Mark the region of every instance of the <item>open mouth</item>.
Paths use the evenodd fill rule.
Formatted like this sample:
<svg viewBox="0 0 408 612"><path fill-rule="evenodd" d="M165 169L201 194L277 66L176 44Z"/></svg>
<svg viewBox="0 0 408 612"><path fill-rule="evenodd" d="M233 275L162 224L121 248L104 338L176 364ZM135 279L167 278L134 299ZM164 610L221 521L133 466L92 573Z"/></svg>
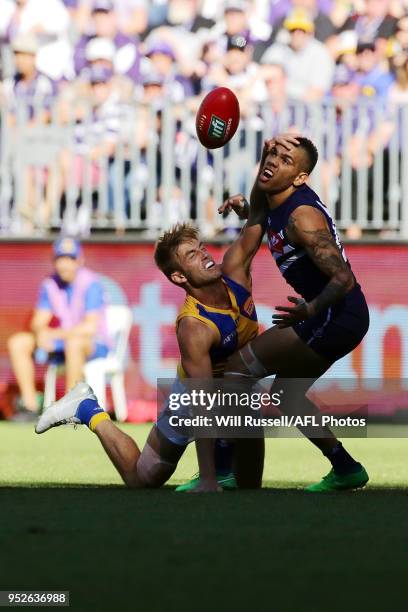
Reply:
<svg viewBox="0 0 408 612"><path fill-rule="evenodd" d="M274 175L273 171L270 169L266 167L262 170L262 172L259 178L263 182L265 182L271 179Z"/></svg>
<svg viewBox="0 0 408 612"><path fill-rule="evenodd" d="M215 266L215 262L210 260L211 261L208 261L205 265L205 269L208 270L214 267Z"/></svg>

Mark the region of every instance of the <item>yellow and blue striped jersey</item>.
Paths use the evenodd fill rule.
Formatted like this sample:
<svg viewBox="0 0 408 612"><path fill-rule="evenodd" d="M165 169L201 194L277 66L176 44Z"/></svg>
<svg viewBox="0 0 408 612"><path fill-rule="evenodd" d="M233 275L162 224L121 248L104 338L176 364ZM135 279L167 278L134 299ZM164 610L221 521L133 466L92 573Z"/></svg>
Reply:
<svg viewBox="0 0 408 612"><path fill-rule="evenodd" d="M227 309L214 308L203 304L190 295L187 296L176 321L176 328L183 317L193 317L201 321L216 331L218 336L218 343L211 348L210 353L214 377L219 377L223 375L226 361L233 353L258 335L258 324L255 306L251 293L241 285L224 275L221 280L225 283L232 305ZM186 376L180 363L178 367L178 376L182 379Z"/></svg>

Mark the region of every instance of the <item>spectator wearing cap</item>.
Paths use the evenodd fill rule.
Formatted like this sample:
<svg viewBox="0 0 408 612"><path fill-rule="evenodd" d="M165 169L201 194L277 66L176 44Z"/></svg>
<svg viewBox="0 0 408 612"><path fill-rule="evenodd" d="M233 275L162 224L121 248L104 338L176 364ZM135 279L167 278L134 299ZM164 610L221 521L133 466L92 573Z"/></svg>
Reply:
<svg viewBox="0 0 408 612"><path fill-rule="evenodd" d="M365 43L360 42L357 47L357 73L356 80L360 88L360 97L372 98L375 97L385 102L390 88L394 80L393 76L384 66L382 60L380 51L373 41Z"/></svg>
<svg viewBox="0 0 408 612"><path fill-rule="evenodd" d="M131 37L144 35L148 27L149 7L151 0L112 0L111 3L116 16L119 30L125 34ZM83 12L88 26L94 4L93 0L80 0L80 6ZM71 2L78 2L79 0L67 0Z"/></svg>
<svg viewBox="0 0 408 612"><path fill-rule="evenodd" d="M60 157L61 177L61 194L69 188L76 187L79 194L79 204L81 204L81 194L85 185L89 185L93 195L94 201L98 198L100 186L104 185L108 189L109 173L109 167L115 159L118 143L125 133L130 133L132 112L130 107L121 101L119 92L114 85L112 69L102 66L94 66L88 71L89 87L89 109L87 113L78 115L74 130L74 140L70 147L62 151ZM90 220L89 215L91 211L80 205L76 219L67 218L65 221L70 231L81 232L85 234L89 231Z"/></svg>
<svg viewBox="0 0 408 612"><path fill-rule="evenodd" d="M111 51L109 53L113 55L112 60L115 73L129 77L136 84L140 79L140 62L141 56L139 46L139 40L135 37L130 37L119 30L116 14L114 10L114 4L109 0L95 0L92 6L92 12L91 16L92 26L92 34L82 36L75 47L74 56L74 66L75 72L78 76L84 68L88 67L91 60L87 59L87 55L95 53L95 48L89 47L92 40L96 38L104 40L105 49L103 53L108 53L107 49L107 41L110 42Z"/></svg>
<svg viewBox="0 0 408 612"><path fill-rule="evenodd" d="M151 71L157 74L163 79L166 92L169 100L175 103L180 103L190 96L194 93L192 82L189 78L182 75L179 70L174 49L166 40L154 39L149 44L146 51L146 57L149 61L145 64L144 71L144 75Z"/></svg>
<svg viewBox="0 0 408 612"><path fill-rule="evenodd" d="M74 239L66 237L56 241L53 248L53 258L54 272L41 283L38 300L30 324L29 331L18 332L9 338L8 347L12 368L17 380L21 394L21 407L14 420L23 422L34 421L37 416L37 397L35 385L35 363L34 358L36 349L40 349L42 360L53 360L65 362L66 372L66 389L68 390L83 378L83 367L87 360L106 356L108 352L109 338L107 333L104 290L98 275L85 267L80 244Z"/></svg>
<svg viewBox="0 0 408 612"><path fill-rule="evenodd" d="M53 99L57 93L57 84L37 69L36 60L39 47L36 36L31 34L20 34L13 40L12 49L14 58L15 72L13 77L5 80L2 85L2 96L6 99L8 108L11 112L12 121L14 125L18 105L23 116L31 121L36 113L41 114L35 119L44 121L48 120L50 107Z"/></svg>
<svg viewBox="0 0 408 612"><path fill-rule="evenodd" d="M336 64L333 82L330 94L331 97L338 101L345 100L349 104L355 103L359 95L359 86L356 80L357 71L352 69L345 63L341 61Z"/></svg>
<svg viewBox="0 0 408 612"><path fill-rule="evenodd" d="M155 70L150 70L142 75L142 83L135 89L135 97L138 103L137 112L129 123L128 133L132 143L137 145L140 155L137 165L132 168L128 153L128 147L124 152L124 159L116 159L116 163L111 163L109 167L109 211L115 220L115 226L117 234L123 234L125 230L123 221L125 217L130 218L131 198L131 189L143 192L146 189L149 175L147 159L147 150L150 142L158 145L161 131L161 112L166 103L167 97L165 81L164 77ZM115 184L117 180L117 172L118 166L122 165L121 172L123 179L123 192L124 210L118 210L116 203L116 197ZM162 169L161 158L161 150L157 146L156 171L156 189L160 187ZM146 219L146 201L142 197L141 208L141 216Z"/></svg>
<svg viewBox="0 0 408 612"><path fill-rule="evenodd" d="M356 53L357 47L357 34L353 31L347 30L339 34L336 39L335 50L336 63L346 64L349 69L353 71L357 70L357 57Z"/></svg>
<svg viewBox="0 0 408 612"><path fill-rule="evenodd" d="M4 42L11 44L18 35L35 35L39 46L36 60L38 69L52 79L58 81L63 78L70 78L70 60L71 48L69 40L70 16L62 0L18 0L14 2L3 0L0 13L0 36Z"/></svg>
<svg viewBox="0 0 408 612"><path fill-rule="evenodd" d="M269 48L262 57L262 63L278 63L285 67L288 77L288 94L290 98L297 100L312 101L321 99L331 87L334 69L334 62L329 52L324 44L314 38L314 25L312 20L305 11L298 9L288 15L283 25L289 33L289 44L276 43Z"/></svg>
<svg viewBox="0 0 408 612"><path fill-rule="evenodd" d="M120 31L130 37L141 36L145 34L148 26L149 0L113 0L114 10L117 18Z"/></svg>
<svg viewBox="0 0 408 612"><path fill-rule="evenodd" d="M137 97L139 102L149 108L152 108L156 110L161 110L165 103L166 98L165 79L159 72L152 70L143 75L142 82L142 86Z"/></svg>
<svg viewBox="0 0 408 612"><path fill-rule="evenodd" d="M253 103L262 101L264 97L264 89L262 81L260 78L260 69L258 64L252 61L253 49L252 45L241 35L229 37L226 54L223 57L222 61L212 67L203 81L203 90L209 90L215 87L227 87L233 90L237 95L240 102L241 116L247 116L249 111Z"/></svg>
<svg viewBox="0 0 408 612"><path fill-rule="evenodd" d="M95 67L105 68L114 75L112 80L113 88L118 91L120 99L124 101L129 101L133 94L135 84L130 77L115 70L116 51L115 46L112 40L108 38L98 37L94 37L90 39L85 48L86 67L81 72L78 79L73 84L74 88L80 94L82 91L86 96L86 91L89 81L89 75ZM138 74L137 81L141 78Z"/></svg>
<svg viewBox="0 0 408 612"><path fill-rule="evenodd" d="M14 145L23 146L26 138L30 138L34 129L49 122L51 114L51 109L57 93L57 86L51 79L37 70L36 59L38 44L35 35L21 34L14 39L12 47L16 72L13 76L5 80L0 86L1 97L7 113L7 123L10 129L11 139L20 133L20 139ZM36 197L38 184L35 168L27 163L24 155L20 155L18 185L13 196L15 209L18 213L14 222L12 232L30 234L35 228L39 231L43 231L48 224L52 206L52 196L54 175L52 167L49 168L48 180L41 192L41 200L37 201ZM14 131L17 127L19 132Z"/></svg>
<svg viewBox="0 0 408 612"><path fill-rule="evenodd" d="M330 18L326 13L321 10L318 0L293 0L289 5L287 2L286 10L280 19L275 22L271 43L276 41L281 42L287 42L287 31L284 26L284 22L291 10L299 9L306 12L310 17L313 22L314 28L314 36L318 41L329 44L331 38L335 36L337 31Z"/></svg>
<svg viewBox="0 0 408 612"><path fill-rule="evenodd" d="M387 42L394 35L397 30L397 24L398 20L390 14L391 0L364 0L364 9L362 13L354 12L346 21L340 31L352 30L356 32L359 43L374 43L378 52L383 58L386 52Z"/></svg>
<svg viewBox="0 0 408 612"><path fill-rule="evenodd" d="M153 40L160 40L166 42L174 51L180 74L188 78L192 77L196 70L196 65L199 60L200 53L203 43L207 41L209 34L209 29L213 27L216 23L211 19L205 18L200 11L202 2L199 0L169 0L167 4L167 16L165 21L159 26L151 30L146 40L147 46L149 46Z"/></svg>
<svg viewBox="0 0 408 612"><path fill-rule="evenodd" d="M226 52L229 42L233 37L242 36L250 43L253 49L252 56L254 61L258 62L268 45L272 34L272 28L269 23L259 18L253 10L251 3L246 0L227 0L224 5L224 18L212 28L209 39L217 41L219 49L220 57Z"/></svg>
<svg viewBox="0 0 408 612"><path fill-rule="evenodd" d="M354 219L357 215L357 191L358 175L363 169L367 174L369 215L371 204L374 159L380 150L385 151L395 127L385 102L390 87L389 74L377 70L373 55L378 57L379 52L373 43L358 45L358 70L351 70L346 64L339 62L336 67L332 92L332 96L335 102L336 116L334 150L325 146L322 167L322 175L323 185L326 191L326 198L329 202L337 199L333 192L329 193L329 187L335 185L335 178L340 176L342 159L345 155L352 168L351 212ZM359 239L362 234L361 228L356 221L348 226L346 234L349 239ZM384 206L386 207L388 186L387 167L384 154ZM360 57L369 49L370 56L366 58Z"/></svg>
<svg viewBox="0 0 408 612"><path fill-rule="evenodd" d="M75 130L76 150L79 155L88 155L94 162L103 157L113 157L121 126L121 121L124 117L124 110L128 107L120 103L119 96L113 85L113 72L110 68L102 66L94 66L87 72L90 86L89 99L92 115L77 123Z"/></svg>

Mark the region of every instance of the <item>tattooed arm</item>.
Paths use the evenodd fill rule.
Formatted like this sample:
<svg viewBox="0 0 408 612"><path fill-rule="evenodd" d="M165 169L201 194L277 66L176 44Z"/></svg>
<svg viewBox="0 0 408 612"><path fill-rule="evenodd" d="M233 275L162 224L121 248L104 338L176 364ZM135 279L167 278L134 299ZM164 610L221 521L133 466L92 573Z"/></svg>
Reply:
<svg viewBox="0 0 408 612"><path fill-rule="evenodd" d="M309 303L294 297L288 297L289 301L297 306L291 307L275 307L283 314L273 315L274 322L283 327L291 326L297 322L311 317L342 299L354 286L355 280L350 268L344 260L340 250L329 229L324 215L316 209L309 206L300 206L290 215L287 230L287 236L291 243L303 247L316 266L329 278L328 282L320 294Z"/></svg>

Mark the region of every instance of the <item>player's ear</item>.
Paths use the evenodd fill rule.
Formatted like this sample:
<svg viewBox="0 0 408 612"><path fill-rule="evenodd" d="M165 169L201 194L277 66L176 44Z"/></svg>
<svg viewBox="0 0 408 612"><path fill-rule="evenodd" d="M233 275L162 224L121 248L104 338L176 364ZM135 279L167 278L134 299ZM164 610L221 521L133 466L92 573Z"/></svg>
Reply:
<svg viewBox="0 0 408 612"><path fill-rule="evenodd" d="M171 281L176 284L179 285L181 285L187 282L187 278L179 271L174 271L170 276Z"/></svg>
<svg viewBox="0 0 408 612"><path fill-rule="evenodd" d="M309 174L305 172L300 172L302 173L299 173L293 182L294 186L298 187L305 183L307 180L309 176Z"/></svg>

